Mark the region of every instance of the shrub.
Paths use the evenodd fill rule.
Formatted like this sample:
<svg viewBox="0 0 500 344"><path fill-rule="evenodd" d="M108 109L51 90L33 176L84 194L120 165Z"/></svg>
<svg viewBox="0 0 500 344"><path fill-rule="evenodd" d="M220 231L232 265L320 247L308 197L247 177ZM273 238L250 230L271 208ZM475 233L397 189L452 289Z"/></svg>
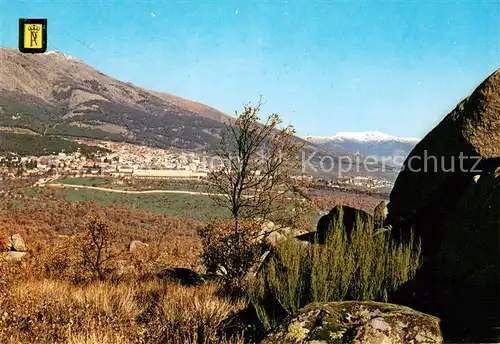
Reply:
<svg viewBox="0 0 500 344"><path fill-rule="evenodd" d="M226 291L232 294L238 295L245 290L246 278L251 270L257 263L263 251L263 247L258 238L260 231L259 223L248 221L241 223L239 230L235 232L233 224L229 221L219 221L200 228L198 232L202 240L203 247L202 258L208 274L215 275L220 278Z"/></svg>
<svg viewBox="0 0 500 344"><path fill-rule="evenodd" d="M420 244L412 238L408 244L397 244L391 240L389 233L374 233L372 225L367 225L358 218L350 238L341 227L342 221L334 221L325 245L309 245L292 238L286 240L277 246L272 256L252 284L250 297L265 327L270 328L280 319L275 310L276 305L282 308L285 314L291 314L311 302L324 302L350 300L368 300L387 301L388 295L414 276L420 264ZM277 303L272 307L268 306L270 298Z"/></svg>
<svg viewBox="0 0 500 344"><path fill-rule="evenodd" d="M83 265L100 281L104 281L113 270L115 261L123 253L123 249L118 251L115 246L116 233L114 233L106 223L96 218L91 218L78 238L78 245L82 258Z"/></svg>
<svg viewBox="0 0 500 344"><path fill-rule="evenodd" d="M16 281L4 289L0 303L0 340L8 339L7 343L100 343L105 344L128 343L170 343L174 344L195 343L236 343L243 343L238 334L227 340L223 338L223 330L230 315L240 310L244 305L240 302L229 301L218 296L216 285L208 284L193 288L155 282L131 284L113 284L98 282L82 285L78 285L52 280L41 281Z"/></svg>
<svg viewBox="0 0 500 344"><path fill-rule="evenodd" d="M4 251L8 251L8 239L1 237L1 233L0 236L0 252Z"/></svg>

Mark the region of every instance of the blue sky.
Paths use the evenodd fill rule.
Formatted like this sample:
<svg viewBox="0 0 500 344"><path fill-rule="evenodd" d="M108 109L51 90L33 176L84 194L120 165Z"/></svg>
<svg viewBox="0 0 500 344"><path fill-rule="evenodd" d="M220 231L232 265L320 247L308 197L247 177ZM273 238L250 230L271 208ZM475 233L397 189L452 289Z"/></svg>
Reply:
<svg viewBox="0 0 500 344"><path fill-rule="evenodd" d="M378 130L398 136L422 137L462 98L466 96L486 77L500 66L500 1L450 2L410 1L330 2L294 1L281 2L261 1L248 2L224 1L14 1L0 0L0 46L17 47L18 17L48 17L49 48L75 56L111 76L145 87L174 94L205 103L231 114L246 102L258 100L260 93L266 102L263 111L280 113L285 122L295 124L299 135L330 135L340 131L357 131Z"/></svg>

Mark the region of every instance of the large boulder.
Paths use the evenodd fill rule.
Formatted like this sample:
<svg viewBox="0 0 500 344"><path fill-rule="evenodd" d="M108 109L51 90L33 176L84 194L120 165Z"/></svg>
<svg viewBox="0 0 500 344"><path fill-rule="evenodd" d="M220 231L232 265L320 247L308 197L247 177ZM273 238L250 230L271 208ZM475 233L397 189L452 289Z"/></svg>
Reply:
<svg viewBox="0 0 500 344"><path fill-rule="evenodd" d="M390 195L388 220L394 227L407 228L413 225L423 239L430 238L424 245L428 246L438 242L435 237L441 233L433 230L444 219L442 215L454 207L457 199L478 171L492 164L500 158L500 71L496 71L473 92L471 96L460 102L454 110L448 115L428 134L421 140L407 158ZM479 158L483 161L478 164Z"/></svg>
<svg viewBox="0 0 500 344"><path fill-rule="evenodd" d="M271 221L264 221L261 226L261 232L257 239L258 240L262 240L262 242L269 245L273 247L275 246L289 237L295 237L305 232L294 228L282 226L278 224L275 224Z"/></svg>
<svg viewBox="0 0 500 344"><path fill-rule="evenodd" d="M365 211L348 206L338 205L331 209L329 213L320 218L317 224L316 232L305 233L296 237L297 239L313 243L325 244L329 231L335 228L342 228L349 237L352 231L360 224L368 227L372 227L373 221L373 216ZM338 221L342 221L342 223L338 223Z"/></svg>
<svg viewBox="0 0 500 344"><path fill-rule="evenodd" d="M313 303L300 310L294 317L289 318L263 341L264 344L309 343L323 344L332 343L386 344L429 343L443 343L439 325L439 319L433 316L418 312L406 307L390 304L374 302L368 302L346 301L347 302Z"/></svg>
<svg viewBox="0 0 500 344"><path fill-rule="evenodd" d="M443 332L446 339L491 342L500 341L500 301L498 297L500 289L500 179L497 174L500 163L500 71L497 71L488 78L466 99L459 103L455 109L415 147L408 157L391 193L387 222L393 227L392 232L396 240L407 240L412 230L422 242L423 265L417 276L392 298L393 302L403 303L421 311L437 315L442 319Z"/></svg>

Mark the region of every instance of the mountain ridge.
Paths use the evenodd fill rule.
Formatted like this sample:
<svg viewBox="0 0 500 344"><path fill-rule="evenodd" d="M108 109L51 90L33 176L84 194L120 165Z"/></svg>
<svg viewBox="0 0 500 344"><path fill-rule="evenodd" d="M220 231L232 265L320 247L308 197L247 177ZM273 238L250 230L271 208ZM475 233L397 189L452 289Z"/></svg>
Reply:
<svg viewBox="0 0 500 344"><path fill-rule="evenodd" d="M149 90L113 78L86 64L82 60L60 52L52 51L41 54L23 54L12 48L0 48L0 126L15 127L32 130L38 133L115 140L164 148L173 147L185 149L210 149L217 143L224 123L230 122L233 118L212 107L167 93Z"/></svg>
<svg viewBox="0 0 500 344"><path fill-rule="evenodd" d="M408 137L398 137L376 131L365 131L363 132L340 132L331 136L306 136L304 139L315 146L321 148L334 150L342 152L355 152L367 157L373 157L379 160L383 159L392 161L394 165L401 165L408 154L416 145L421 139Z"/></svg>
<svg viewBox="0 0 500 344"><path fill-rule="evenodd" d="M398 137L385 133L377 131L362 131L358 132L339 132L331 136L319 136L309 135L304 137L304 139L310 142L319 142L331 140L354 140L362 142L368 142L373 141L377 142L384 141L396 141L412 143L418 143L421 139L413 137Z"/></svg>

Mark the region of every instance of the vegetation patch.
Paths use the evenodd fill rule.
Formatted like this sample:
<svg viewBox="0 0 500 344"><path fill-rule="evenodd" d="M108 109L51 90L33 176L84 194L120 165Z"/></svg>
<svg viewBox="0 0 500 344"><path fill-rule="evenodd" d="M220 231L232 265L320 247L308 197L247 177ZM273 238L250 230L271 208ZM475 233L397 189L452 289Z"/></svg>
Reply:
<svg viewBox="0 0 500 344"><path fill-rule="evenodd" d="M376 233L371 222L366 224L359 218L350 236L346 234L346 230L342 225L342 218L335 220L332 225L325 245L303 243L293 238L287 239L270 252L271 257L255 279L251 293L254 304L264 325L269 328L281 321L281 317L276 317L276 307L280 307L285 315L290 315L311 302L325 302L351 300L387 302L388 296L406 282L414 277L421 262L421 250L420 243L412 239L406 244L395 243L388 232ZM269 307L269 300L273 300L273 306Z"/></svg>
<svg viewBox="0 0 500 344"><path fill-rule="evenodd" d="M47 136L24 134L5 132L0 132L0 154L9 152L24 156L36 156L49 155L55 153L62 152L71 153L79 151L83 154L87 154L94 153L98 151L103 152L108 151L107 149L93 146L84 145L55 136Z"/></svg>
<svg viewBox="0 0 500 344"><path fill-rule="evenodd" d="M96 201L103 205L113 204L119 206L150 212L157 214L166 214L178 217L203 221L208 221L217 217L225 217L229 216L228 211L213 204L208 196L200 195L178 194L147 194L143 195L118 193L97 190L85 189L58 189L55 195L69 201Z"/></svg>

